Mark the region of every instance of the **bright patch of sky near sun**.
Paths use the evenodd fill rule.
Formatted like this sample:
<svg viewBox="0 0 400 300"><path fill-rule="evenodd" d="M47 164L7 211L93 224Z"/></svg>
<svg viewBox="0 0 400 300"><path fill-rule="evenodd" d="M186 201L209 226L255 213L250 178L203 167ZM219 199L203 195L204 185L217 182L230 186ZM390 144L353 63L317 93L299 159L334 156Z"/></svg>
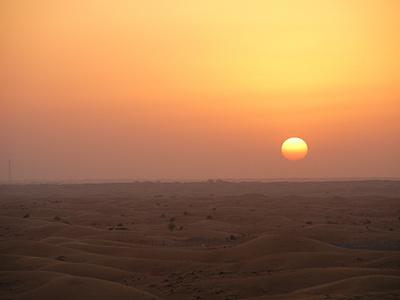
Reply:
<svg viewBox="0 0 400 300"><path fill-rule="evenodd" d="M202 178L214 177L235 178L302 177L400 176L400 142L397 136L400 131L400 1L345 0L329 1L260 1L158 1L23 0L17 1L5 0L0 2L0 177L6 178L6 162L11 158L15 163L15 172L22 179ZM280 157L280 144L289 136L299 136L305 139L312 149L307 159L294 166Z"/></svg>

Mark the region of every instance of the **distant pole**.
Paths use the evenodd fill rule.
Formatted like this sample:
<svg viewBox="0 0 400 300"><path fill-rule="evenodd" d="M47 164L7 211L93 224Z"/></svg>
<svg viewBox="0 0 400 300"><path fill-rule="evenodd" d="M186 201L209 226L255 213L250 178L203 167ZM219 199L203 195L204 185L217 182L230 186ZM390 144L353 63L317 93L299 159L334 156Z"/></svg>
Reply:
<svg viewBox="0 0 400 300"><path fill-rule="evenodd" d="M10 184L12 181L12 163L10 159L8 162L8 178Z"/></svg>

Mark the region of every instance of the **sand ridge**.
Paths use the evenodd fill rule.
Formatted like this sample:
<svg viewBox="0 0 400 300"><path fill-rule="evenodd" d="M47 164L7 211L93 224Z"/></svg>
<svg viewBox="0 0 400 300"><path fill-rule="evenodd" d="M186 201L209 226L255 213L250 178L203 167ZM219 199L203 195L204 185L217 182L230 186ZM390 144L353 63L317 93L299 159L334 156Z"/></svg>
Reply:
<svg viewBox="0 0 400 300"><path fill-rule="evenodd" d="M265 299L400 299L400 183L395 181L292 183L232 183L219 181L200 183L158 183L0 186L0 299Z"/></svg>

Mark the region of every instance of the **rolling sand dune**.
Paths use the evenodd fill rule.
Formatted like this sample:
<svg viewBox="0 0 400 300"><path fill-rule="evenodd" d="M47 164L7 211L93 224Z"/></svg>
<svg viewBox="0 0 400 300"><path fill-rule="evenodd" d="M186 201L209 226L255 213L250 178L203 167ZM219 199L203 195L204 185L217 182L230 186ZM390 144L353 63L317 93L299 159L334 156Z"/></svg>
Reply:
<svg viewBox="0 0 400 300"><path fill-rule="evenodd" d="M212 181L205 183L142 183L120 184L42 185L0 185L0 299L270 299L342 299L400 299L400 182L391 181L283 183L233 183Z"/></svg>

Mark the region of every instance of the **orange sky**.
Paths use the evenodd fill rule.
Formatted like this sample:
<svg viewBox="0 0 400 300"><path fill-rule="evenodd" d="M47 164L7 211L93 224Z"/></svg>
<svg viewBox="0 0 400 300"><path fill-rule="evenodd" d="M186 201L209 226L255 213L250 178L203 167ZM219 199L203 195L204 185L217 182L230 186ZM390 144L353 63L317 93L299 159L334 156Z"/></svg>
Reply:
<svg viewBox="0 0 400 300"><path fill-rule="evenodd" d="M15 178L27 180L100 179L176 179L235 178L400 177L400 0L337 0L333 1L283 0L236 1L220 0L185 1L163 0L130 1L70 0L2 0L0 4L0 181L7 179L7 160L12 159ZM304 161L286 162L280 155L280 144L289 136L300 136L308 142L310 153Z"/></svg>

